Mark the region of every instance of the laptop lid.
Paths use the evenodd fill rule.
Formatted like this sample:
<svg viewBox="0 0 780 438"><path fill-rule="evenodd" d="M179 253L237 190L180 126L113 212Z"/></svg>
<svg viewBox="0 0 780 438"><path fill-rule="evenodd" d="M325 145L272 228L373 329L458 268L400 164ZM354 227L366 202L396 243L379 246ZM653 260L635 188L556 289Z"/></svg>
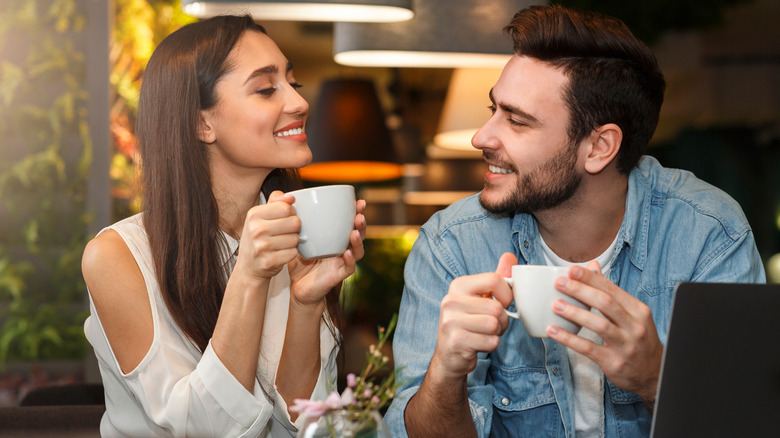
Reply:
<svg viewBox="0 0 780 438"><path fill-rule="evenodd" d="M656 438L695 437L740 437L779 436L780 424L780 285L747 284L682 283L676 287L672 308L667 343L664 354L651 432L651 436Z"/></svg>

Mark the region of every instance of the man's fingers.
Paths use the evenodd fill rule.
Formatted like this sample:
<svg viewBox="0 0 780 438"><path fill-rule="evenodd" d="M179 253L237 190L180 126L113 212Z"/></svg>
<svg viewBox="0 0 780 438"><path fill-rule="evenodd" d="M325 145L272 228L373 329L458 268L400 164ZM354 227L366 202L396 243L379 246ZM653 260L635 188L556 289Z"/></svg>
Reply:
<svg viewBox="0 0 780 438"><path fill-rule="evenodd" d="M450 294L467 295L484 298L494 297L503 307L507 307L513 299L512 290L506 282L503 276L493 273L485 273L455 278L451 283L450 288Z"/></svg>
<svg viewBox="0 0 780 438"><path fill-rule="evenodd" d="M512 266L517 265L518 261L515 255L511 253L504 253L500 258L497 266L496 273L504 277L511 277L511 270Z"/></svg>

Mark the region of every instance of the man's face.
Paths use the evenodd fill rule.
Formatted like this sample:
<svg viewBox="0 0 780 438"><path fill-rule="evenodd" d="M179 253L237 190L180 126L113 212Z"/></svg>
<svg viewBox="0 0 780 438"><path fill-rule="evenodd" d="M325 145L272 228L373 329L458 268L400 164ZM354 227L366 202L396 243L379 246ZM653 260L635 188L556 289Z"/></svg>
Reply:
<svg viewBox="0 0 780 438"><path fill-rule="evenodd" d="M490 95L493 115L486 124L479 129L472 139L473 146L482 151L489 168L486 173L484 189L480 197L481 204L489 211L496 213L519 210L528 213L546 210L560 205L572 197L579 185L581 177L577 169L579 144L571 144L567 131L569 124L569 113L563 98L563 92L568 80L561 71L539 60L515 55L510 59Z"/></svg>

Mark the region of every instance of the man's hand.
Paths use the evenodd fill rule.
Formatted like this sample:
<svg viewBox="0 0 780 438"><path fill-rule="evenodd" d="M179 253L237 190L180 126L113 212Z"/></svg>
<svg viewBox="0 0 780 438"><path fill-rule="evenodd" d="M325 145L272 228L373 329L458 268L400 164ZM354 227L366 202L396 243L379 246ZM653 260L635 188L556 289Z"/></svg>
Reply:
<svg viewBox="0 0 780 438"><path fill-rule="evenodd" d="M509 321L504 309L512 301L513 295L503 276L510 276L511 266L518 262L513 254L506 253L500 259L496 273L487 273L461 277L454 280L441 304L437 343L429 368L419 390L410 400L404 413L407 430L410 437L473 437L477 435L469 408L467 382L467 375L476 368L478 352L491 352L497 348L500 335L508 328Z"/></svg>
<svg viewBox="0 0 780 438"><path fill-rule="evenodd" d="M599 345L554 326L548 327L547 333L551 338L596 362L611 381L621 389L636 393L646 402L652 403L655 397L663 353L663 349L649 307L602 276L597 262L591 262L586 269L579 266L572 266L569 270L569 278L561 277L556 280L557 289L600 311L601 315L569 305L562 300L556 300L552 307L555 313L593 331L603 339L603 344Z"/></svg>
<svg viewBox="0 0 780 438"><path fill-rule="evenodd" d="M502 277L510 275L511 266L517 263L515 256L508 253L501 256L496 273L478 274L456 278L450 285L448 293L441 302L437 344L431 366L438 366L437 370L430 370L446 378L466 377L476 366L478 352L491 352L498 347L500 335L505 331L509 323L508 317L504 310L513 299L512 291Z"/></svg>

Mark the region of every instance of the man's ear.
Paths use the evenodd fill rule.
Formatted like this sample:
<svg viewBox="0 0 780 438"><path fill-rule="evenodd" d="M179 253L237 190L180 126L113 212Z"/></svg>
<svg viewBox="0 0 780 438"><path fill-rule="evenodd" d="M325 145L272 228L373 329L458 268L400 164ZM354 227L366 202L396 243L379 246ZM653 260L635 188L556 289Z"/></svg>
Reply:
<svg viewBox="0 0 780 438"><path fill-rule="evenodd" d="M585 167L586 171L592 174L598 173L608 166L615 158L620 149L622 142L622 130L618 125L610 123L601 126L594 130L589 139L589 148L585 163Z"/></svg>
<svg viewBox="0 0 780 438"><path fill-rule="evenodd" d="M210 122L212 116L211 112L206 110L199 111L198 130L198 139L202 142L208 144L213 144L216 140L216 133Z"/></svg>

